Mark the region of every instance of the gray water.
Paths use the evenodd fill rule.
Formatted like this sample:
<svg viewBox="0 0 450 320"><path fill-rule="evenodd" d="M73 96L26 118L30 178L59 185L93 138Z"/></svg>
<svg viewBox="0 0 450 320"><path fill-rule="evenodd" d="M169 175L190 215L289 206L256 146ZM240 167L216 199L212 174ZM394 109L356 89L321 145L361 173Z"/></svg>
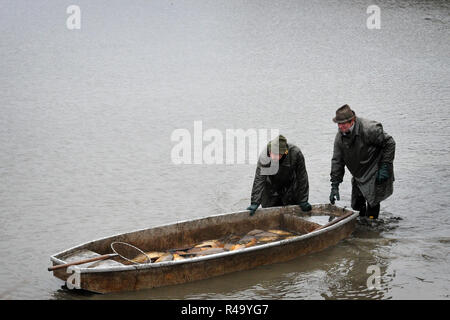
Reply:
<svg viewBox="0 0 450 320"><path fill-rule="evenodd" d="M449 119L450 5L445 1L261 1L54 1L0 1L0 299L445 299L450 299L449 251L450 139ZM357 115L382 122L384 129L396 139L395 193L380 206L384 223L377 227L359 226L353 236L326 250L287 262L182 285L111 295L95 295L69 290L47 270L50 255L90 240L132 230L245 209L249 204L255 164L175 165L171 159L171 132L181 127L193 132L194 121L202 121L204 130L276 128L303 151L309 176L311 203L328 203L330 162L336 126L331 120L337 107L348 102ZM73 3L81 7L81 30L68 30L66 8ZM381 8L381 29L367 29L367 6L375 4ZM380 286L369 290L367 283L370 265L379 265L381 272ZM341 187L341 207L350 205L350 176L348 172Z"/></svg>

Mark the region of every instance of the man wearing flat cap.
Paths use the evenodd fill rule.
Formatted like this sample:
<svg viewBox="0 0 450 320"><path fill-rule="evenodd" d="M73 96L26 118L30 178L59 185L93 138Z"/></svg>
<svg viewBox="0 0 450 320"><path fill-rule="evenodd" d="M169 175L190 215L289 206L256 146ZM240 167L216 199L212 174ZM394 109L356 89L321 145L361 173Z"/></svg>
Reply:
<svg viewBox="0 0 450 320"><path fill-rule="evenodd" d="M309 189L308 175L306 170L304 157L300 149L291 143L287 144L287 140L284 136L280 135L268 143L266 150L260 155L257 166L251 196L251 205L246 209L250 211L250 215L254 214L260 204L263 208L268 207L292 205L299 205L302 211L310 211L312 206L308 203Z"/></svg>
<svg viewBox="0 0 450 320"><path fill-rule="evenodd" d="M360 216L375 219L379 218L380 202L389 197L393 192L393 183L394 179L393 164L395 153L395 140L384 131L381 123L357 117L354 111L347 104L336 110L336 116L333 120L338 126L338 131L335 137L333 155L331 162L331 186L330 201L333 205L336 200L340 200L339 185L343 180L346 166L352 175L352 186L351 205L353 209L360 212Z"/></svg>

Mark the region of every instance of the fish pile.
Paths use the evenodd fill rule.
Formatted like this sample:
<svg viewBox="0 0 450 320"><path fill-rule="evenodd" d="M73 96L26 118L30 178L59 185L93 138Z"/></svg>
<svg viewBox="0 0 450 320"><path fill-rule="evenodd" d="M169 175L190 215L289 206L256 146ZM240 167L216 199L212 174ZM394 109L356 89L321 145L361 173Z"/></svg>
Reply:
<svg viewBox="0 0 450 320"><path fill-rule="evenodd" d="M224 252L238 250L260 244L292 238L299 235L286 231L273 229L267 231L255 229L242 236L232 234L222 239L217 239L204 241L196 245L183 248L173 249L163 252L154 251L146 252L146 256L141 254L131 260L137 263L145 263L148 261L147 256L151 259L152 264L161 262L182 260L198 256L202 256Z"/></svg>

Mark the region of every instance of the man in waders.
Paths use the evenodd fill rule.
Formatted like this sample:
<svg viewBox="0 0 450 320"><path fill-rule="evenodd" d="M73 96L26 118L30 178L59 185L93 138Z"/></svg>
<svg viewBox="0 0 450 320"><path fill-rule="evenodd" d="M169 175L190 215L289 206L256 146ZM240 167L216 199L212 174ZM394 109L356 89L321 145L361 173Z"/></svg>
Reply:
<svg viewBox="0 0 450 320"><path fill-rule="evenodd" d="M309 189L308 175L306 170L304 157L301 151L297 146L287 143L287 139L284 136L280 135L268 143L267 148L259 157L251 195L251 205L246 209L250 211L250 215L253 215L260 204L263 208L268 207L292 205L299 205L303 211L310 211L312 206L308 203Z"/></svg>
<svg viewBox="0 0 450 320"><path fill-rule="evenodd" d="M343 180L346 166L352 175L352 186L351 205L353 209L359 211L360 216L375 219L379 218L380 202L389 197L393 192L393 183L394 179L393 164L395 153L395 140L383 130L382 124L378 122L356 117L355 113L347 104L336 110L336 117L332 120L338 124L338 132L335 138L333 156L331 162L331 186L330 201L333 205L336 200L340 200L339 185Z"/></svg>

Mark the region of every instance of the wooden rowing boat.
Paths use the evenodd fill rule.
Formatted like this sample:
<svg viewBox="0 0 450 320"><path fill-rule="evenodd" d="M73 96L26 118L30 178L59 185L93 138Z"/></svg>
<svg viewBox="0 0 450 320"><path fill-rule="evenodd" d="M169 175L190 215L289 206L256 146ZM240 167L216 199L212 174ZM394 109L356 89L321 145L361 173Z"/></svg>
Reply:
<svg viewBox="0 0 450 320"><path fill-rule="evenodd" d="M129 291L184 283L249 269L262 265L287 261L299 256L319 251L335 244L347 237L353 232L358 213L350 209L328 205L313 205L312 211L305 213L297 206L278 207L258 209L253 216L249 216L249 211L242 211L175 223L116 235L88 242L53 255L50 257L53 267L73 261L113 253L110 244L114 242L126 242L147 252L163 252L175 248L193 248L196 244L221 237L225 238L231 234L245 234L254 229L268 230L279 229L291 232L296 236L250 246L242 246L237 250L227 251L219 250L207 255L192 256L186 259L138 264L133 264L118 257L96 262L87 263L73 267L53 270L54 276L69 283L68 278L74 274L78 276L78 288L99 293ZM314 222L314 219L326 219L321 223Z"/></svg>

